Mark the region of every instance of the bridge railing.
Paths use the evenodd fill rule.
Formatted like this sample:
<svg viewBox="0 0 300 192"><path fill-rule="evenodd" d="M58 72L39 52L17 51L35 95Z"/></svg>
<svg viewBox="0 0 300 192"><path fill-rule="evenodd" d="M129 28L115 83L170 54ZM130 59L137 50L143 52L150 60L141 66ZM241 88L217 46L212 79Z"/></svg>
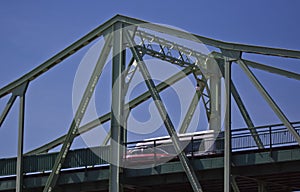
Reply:
<svg viewBox="0 0 300 192"><path fill-rule="evenodd" d="M259 137L263 144L265 148L267 148L271 149L275 147L280 147L290 145L297 145L297 142L293 136L286 127L282 124L275 124L273 125L264 126L256 127L255 129L257 133L258 138ZM257 149L257 146L253 137L249 131L249 129L245 128L247 129L242 129L232 130L232 147L233 151L237 151L253 149ZM292 124L296 131L300 134L300 122L294 122Z"/></svg>
<svg viewBox="0 0 300 192"><path fill-rule="evenodd" d="M208 134L188 135L181 138L182 149L186 152L189 157L199 156L213 154L222 154L224 147L224 132L217 133L219 134L209 132ZM64 164L62 169L70 169L100 166L108 164L109 158L109 146L100 146L102 147L97 147L82 149L78 149L70 151ZM285 146L297 145L297 142L284 125L280 124L272 125L257 127L255 128L258 135L267 150L272 150L273 148ZM58 153L50 153L46 154L24 156L24 173L42 173L51 171ZM251 134L248 129L237 129L232 131L232 151L238 151L253 150L258 149L252 135ZM146 146L151 147L158 147L170 154L176 154L175 150L169 137L152 140L148 140L126 143L127 149L124 156L126 161L127 153L128 151L136 148L141 148ZM0 177L12 176L16 174L16 158L8 158L4 159L0 159ZM300 122L291 123L296 130L300 135ZM155 154L160 152L154 151Z"/></svg>
<svg viewBox="0 0 300 192"><path fill-rule="evenodd" d="M62 170L67 169L74 168L93 167L108 164L107 161L109 161L109 146L103 146L99 147L95 147L83 149L79 149L73 150L69 152L65 162L63 165ZM24 173L42 173L51 171L58 153L54 152L55 153L51 153L35 155L25 156L24 159ZM7 158L5 159L0 159L0 177L7 176L14 176L16 173L16 158Z"/></svg>
<svg viewBox="0 0 300 192"><path fill-rule="evenodd" d="M263 126L252 128L256 130L256 135L252 135L248 128L239 129L235 129L231 131L232 139L232 150L235 151L251 150L258 149L257 145L254 139L254 136L258 136L263 144L265 149L271 149L277 147L295 145L299 144L297 142L287 128L282 124L275 124L273 125ZM187 154L194 155L202 155L223 153L224 147L224 132L213 133L211 132L205 135L202 133L195 134L193 135L189 134L180 136L182 148ZM157 147L166 151L169 153L176 153L171 141L169 137L161 137L163 138L131 142L127 143L128 149L133 149L138 147L142 148L149 147ZM300 135L300 122L291 123L295 129Z"/></svg>

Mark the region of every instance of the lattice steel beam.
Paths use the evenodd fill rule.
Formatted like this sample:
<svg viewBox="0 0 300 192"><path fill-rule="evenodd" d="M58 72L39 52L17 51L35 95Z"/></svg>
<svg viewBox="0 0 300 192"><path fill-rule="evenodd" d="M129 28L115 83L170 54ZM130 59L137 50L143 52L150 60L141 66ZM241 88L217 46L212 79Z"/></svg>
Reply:
<svg viewBox="0 0 300 192"><path fill-rule="evenodd" d="M135 34L135 37L139 37L140 42L139 46L141 46L139 48L143 49L144 53L161 59L169 62L175 64L182 66L185 65L190 65L203 63L205 60L207 56L204 54L195 50L189 48L168 40L164 38L159 37L141 30L137 30Z"/></svg>
<svg viewBox="0 0 300 192"><path fill-rule="evenodd" d="M234 51L239 51L248 53L252 53L266 55L278 56L281 57L296 58L300 59L300 51L290 50L278 48L272 48L260 46L246 45L245 44L231 43L204 37L199 35L195 34L188 33L183 31L168 27L157 24L150 23L145 21L133 18L128 17L120 16L120 18L123 18L126 23L135 25L139 25L143 27L148 29L162 32L167 34L171 34L174 36L185 39L193 41L195 41L195 37L196 38L201 42L207 45L217 47L217 48L229 50Z"/></svg>
<svg viewBox="0 0 300 192"><path fill-rule="evenodd" d="M207 84L207 77L202 73L208 73L207 68L207 62L208 56L202 53L184 46L168 40L140 30L136 30L135 35L135 39L139 40L140 44L135 47L144 54L149 55L155 58L169 62L182 67L193 66L199 69L197 72L201 77L200 79L203 79L206 85L205 86L207 94L201 94L201 95L205 108L208 119L210 118L211 110L211 103L210 98L211 96L209 88ZM196 80L197 78L196 74L195 76ZM205 75L210 75L209 73Z"/></svg>

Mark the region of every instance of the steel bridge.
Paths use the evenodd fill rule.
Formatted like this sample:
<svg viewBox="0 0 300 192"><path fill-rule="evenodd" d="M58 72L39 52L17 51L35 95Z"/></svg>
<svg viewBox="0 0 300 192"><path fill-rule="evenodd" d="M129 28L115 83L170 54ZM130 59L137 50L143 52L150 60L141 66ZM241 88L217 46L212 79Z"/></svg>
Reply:
<svg viewBox="0 0 300 192"><path fill-rule="evenodd" d="M20 101L19 110L18 153L16 158L0 159L0 191L108 191L114 192L125 191L244 191L291 191L300 189L300 147L300 123L290 121L255 75L249 68L253 68L300 81L300 74L249 60L244 58L244 54L249 54L300 59L300 51L289 50L231 43L211 39L172 28L118 15L98 27L27 74L0 89L0 98L10 97L0 116L0 127L18 97ZM34 150L24 153L23 149L25 98L30 83L46 73L50 69L63 63L65 59L101 37L105 42L70 126L66 134ZM153 166L140 169L123 166L128 160L126 154L131 145L135 147L137 143L127 141L127 120L131 110L149 99L153 100L166 129L175 154L174 158L162 164L156 164L157 156L155 152ZM281 124L272 124L259 127L255 125L246 107L232 78L231 65L238 65L246 75L281 122ZM197 86L189 106L179 127L175 127L161 97L163 91L185 78L193 79ZM111 54L112 76L111 111L84 125L81 123L104 67ZM187 132L199 103L204 107L209 129L217 133L212 136L213 145L199 156L199 148L193 149L197 144L196 136L190 136L188 147L184 147L180 135ZM86 149L69 150L76 137L106 122L110 122L110 130L102 146ZM175 65L180 71L162 82L156 83L149 71L146 56ZM137 72L141 74L147 87L147 91L126 103L124 98L133 79ZM231 129L232 103L231 98L233 98L247 127L242 129ZM204 45L214 50L209 52L187 45L200 42ZM48 153L48 151L60 145L60 152ZM222 82L224 86L225 100L221 98ZM156 146L157 140L147 140L148 144L152 142ZM224 110L224 125L222 126L222 110Z"/></svg>

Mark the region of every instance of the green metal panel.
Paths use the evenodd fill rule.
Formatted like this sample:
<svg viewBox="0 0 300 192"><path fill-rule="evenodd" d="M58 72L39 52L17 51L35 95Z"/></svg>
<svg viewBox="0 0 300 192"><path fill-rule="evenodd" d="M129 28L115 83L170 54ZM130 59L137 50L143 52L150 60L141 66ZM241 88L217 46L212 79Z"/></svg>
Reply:
<svg viewBox="0 0 300 192"><path fill-rule="evenodd" d="M51 170L54 164L57 153L52 153L48 154L44 154L36 156L37 155L29 156L25 156L24 161L24 171L25 173L34 172L43 172Z"/></svg>
<svg viewBox="0 0 300 192"><path fill-rule="evenodd" d="M71 151L67 157L65 162L62 168L74 168L92 166L107 164L107 160L109 160L109 146L105 146L101 147L97 147L84 149L79 149ZM41 172L50 171L53 166L58 153L49 153L51 154L46 154L27 156L24 157L24 173L28 173ZM7 159L0 159L0 176L16 175L16 158L9 158Z"/></svg>
<svg viewBox="0 0 300 192"><path fill-rule="evenodd" d="M15 175L16 173L16 158L10 158L6 159L1 159L0 162L0 176L9 175Z"/></svg>

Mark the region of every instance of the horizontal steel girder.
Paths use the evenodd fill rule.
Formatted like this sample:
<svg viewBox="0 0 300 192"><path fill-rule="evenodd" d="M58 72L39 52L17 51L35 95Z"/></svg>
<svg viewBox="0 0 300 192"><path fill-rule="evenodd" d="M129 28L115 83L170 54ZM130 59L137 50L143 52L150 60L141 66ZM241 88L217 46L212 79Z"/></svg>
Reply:
<svg viewBox="0 0 300 192"><path fill-rule="evenodd" d="M287 77L292 79L299 80L300 80L300 74L293 72L289 71L274 67L266 65L261 63L250 61L245 59L241 59L247 66L261 70L274 74L275 74ZM220 53L216 52L212 52L211 55L215 58L219 59L223 59L224 56ZM234 60L235 60L235 58L231 58Z"/></svg>

